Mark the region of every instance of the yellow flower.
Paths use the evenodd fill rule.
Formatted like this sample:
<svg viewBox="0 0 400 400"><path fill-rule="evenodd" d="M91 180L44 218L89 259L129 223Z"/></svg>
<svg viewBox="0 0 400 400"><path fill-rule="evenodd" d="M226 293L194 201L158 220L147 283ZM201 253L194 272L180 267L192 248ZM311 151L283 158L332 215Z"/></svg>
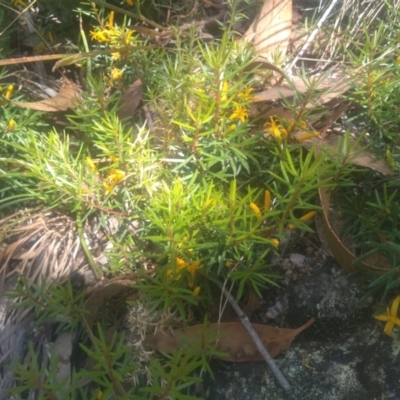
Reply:
<svg viewBox="0 0 400 400"><path fill-rule="evenodd" d="M10 84L12 85L9 85L6 92L5 97L8 100L10 100L10 98L12 94L14 89L14 85Z"/></svg>
<svg viewBox="0 0 400 400"><path fill-rule="evenodd" d="M270 239L273 246L276 248L279 246L280 242L278 239L273 238L271 239Z"/></svg>
<svg viewBox="0 0 400 400"><path fill-rule="evenodd" d="M112 168L109 173L107 177L105 179L103 183L103 185L105 188L105 194L107 195L113 190L115 186L121 182L124 178L126 174L122 171L118 169Z"/></svg>
<svg viewBox="0 0 400 400"><path fill-rule="evenodd" d="M111 40L107 30L102 30L98 31L89 31L93 41L94 40L100 42L108 42Z"/></svg>
<svg viewBox="0 0 400 400"><path fill-rule="evenodd" d="M391 309L387 308L386 312L386 316L385 314L378 315L374 318L380 321L386 321L386 324L384 329L384 333L390 336L392 335L392 332L395 325L399 326L400 328L400 320L397 315L400 302L400 296L397 296L394 300L392 304Z"/></svg>
<svg viewBox="0 0 400 400"><path fill-rule="evenodd" d="M319 135L319 132L315 131L313 132L305 133L298 138L298 142L302 142L308 139L315 137Z"/></svg>
<svg viewBox="0 0 400 400"><path fill-rule="evenodd" d="M265 190L264 207L264 211L267 212L270 210L271 206L271 195L269 191L270 190Z"/></svg>
<svg viewBox="0 0 400 400"><path fill-rule="evenodd" d="M117 68L113 68L110 73L113 80L117 80L121 79L122 75L123 75L123 71L122 70Z"/></svg>
<svg viewBox="0 0 400 400"><path fill-rule="evenodd" d="M398 56L397 56L396 60L397 64L400 64L400 55Z"/></svg>
<svg viewBox="0 0 400 400"><path fill-rule="evenodd" d="M287 131L275 121L273 117L270 117L270 121L263 126L267 128L267 133L272 136L278 141L280 142L287 139Z"/></svg>
<svg viewBox="0 0 400 400"><path fill-rule="evenodd" d="M190 277L188 286L191 288L194 286L194 279L196 271L200 265L200 260L196 260L191 264L187 266L187 270L190 274Z"/></svg>
<svg viewBox="0 0 400 400"><path fill-rule="evenodd" d="M221 94L220 102L222 103L226 103L228 99L227 94L229 87L228 83L227 81L223 81L222 87Z"/></svg>
<svg viewBox="0 0 400 400"><path fill-rule="evenodd" d="M242 98L244 101L248 101L252 99L253 97L252 95L251 97L251 92L255 89L248 87L246 87L244 91L245 92L240 92L238 95L238 97Z"/></svg>
<svg viewBox="0 0 400 400"><path fill-rule="evenodd" d="M176 260L176 267L177 271L178 271L186 267L189 264L184 260L182 259L177 257Z"/></svg>
<svg viewBox="0 0 400 400"><path fill-rule="evenodd" d="M121 58L121 54L118 52L114 52L116 53L111 53L113 59L116 60L120 59Z"/></svg>
<svg viewBox="0 0 400 400"><path fill-rule="evenodd" d="M301 221L307 221L313 219L316 214L316 211L311 211L300 218Z"/></svg>
<svg viewBox="0 0 400 400"><path fill-rule="evenodd" d="M8 125L9 131L13 131L15 128L15 122L12 118L10 121L9 119Z"/></svg>
<svg viewBox="0 0 400 400"><path fill-rule="evenodd" d="M97 168L96 166L90 157L86 157L86 162L89 167L93 172L97 172Z"/></svg>
<svg viewBox="0 0 400 400"><path fill-rule="evenodd" d="M299 219L302 221L308 221L312 219L316 215L316 211L312 211L304 215ZM296 228L293 224L289 224L288 227L289 230L294 230Z"/></svg>
<svg viewBox="0 0 400 400"><path fill-rule="evenodd" d="M254 203L250 203L249 208L253 211L259 221L262 217L261 216L261 213L259 207Z"/></svg>
<svg viewBox="0 0 400 400"><path fill-rule="evenodd" d="M27 7L27 4L22 0L11 0L11 3L15 6L19 6L19 5L25 8Z"/></svg>
<svg viewBox="0 0 400 400"><path fill-rule="evenodd" d="M128 30L124 35L124 41L126 45L129 44L130 41L134 32L132 29L130 30Z"/></svg>
<svg viewBox="0 0 400 400"><path fill-rule="evenodd" d="M108 23L107 21L106 25L109 29L113 29L114 25L114 15L115 15L114 11L111 11L108 18Z"/></svg>
<svg viewBox="0 0 400 400"><path fill-rule="evenodd" d="M228 128L223 134L224 137L228 136L228 135L236 129L237 125L235 124L231 124Z"/></svg>
<svg viewBox="0 0 400 400"><path fill-rule="evenodd" d="M233 266L233 262L231 261L226 261L225 266L225 267L229 268Z"/></svg>
<svg viewBox="0 0 400 400"><path fill-rule="evenodd" d="M200 286L198 286L193 290L192 295L194 296L198 296L200 291Z"/></svg>
<svg viewBox="0 0 400 400"><path fill-rule="evenodd" d="M109 158L112 163L116 163L118 162L118 158L113 155L110 155Z"/></svg>
<svg viewBox="0 0 400 400"><path fill-rule="evenodd" d="M126 0L126 3L131 6L135 5L134 4L134 0Z"/></svg>
<svg viewBox="0 0 400 400"><path fill-rule="evenodd" d="M234 112L229 116L229 119L239 119L243 124L248 118L248 112L244 107L240 106L236 106L236 108Z"/></svg>

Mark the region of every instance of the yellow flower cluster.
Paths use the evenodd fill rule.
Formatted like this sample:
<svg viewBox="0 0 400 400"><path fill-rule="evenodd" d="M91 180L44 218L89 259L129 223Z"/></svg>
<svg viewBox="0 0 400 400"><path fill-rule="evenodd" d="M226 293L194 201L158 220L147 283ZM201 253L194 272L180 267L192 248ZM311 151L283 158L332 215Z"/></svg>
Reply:
<svg viewBox="0 0 400 400"><path fill-rule="evenodd" d="M233 103L235 107L233 111L227 119L233 120L237 120L239 122L243 123L247 121L249 117L249 113L247 108L239 103L234 101ZM249 102L253 96L252 97L251 93L254 89L252 88L246 87L243 92L238 93L237 98L244 102ZM220 100L222 105L228 101L228 92L229 86L227 81L222 82L221 96ZM236 129L237 125L235 123L230 125L223 135L227 136Z"/></svg>
<svg viewBox="0 0 400 400"><path fill-rule="evenodd" d="M114 168L111 168L107 176L103 181L103 185L105 189L105 194L108 195L115 187L117 185L125 178L125 173L122 171L118 169Z"/></svg>
<svg viewBox="0 0 400 400"><path fill-rule="evenodd" d="M117 68L112 68L110 72L111 78L115 81L120 80L123 74L123 71L121 69Z"/></svg>
<svg viewBox="0 0 400 400"><path fill-rule="evenodd" d="M181 258L177 257L175 261L176 269L176 275L174 276L172 268L168 268L167 274L170 278L179 279L181 278L181 271L185 269L189 274L189 279L188 284L189 288L193 289L192 296L197 296L200 291L200 286L194 287L195 277L196 272L200 265L200 260L197 260L192 263L190 263Z"/></svg>
<svg viewBox="0 0 400 400"><path fill-rule="evenodd" d="M265 132L279 142L285 141L292 135L296 132L300 133L300 135L296 135L298 141L301 142L319 135L319 132L308 129L306 121L299 116L298 115L297 120L291 119L288 121L280 121L276 118L270 116L270 121L264 124Z"/></svg>
<svg viewBox="0 0 400 400"><path fill-rule="evenodd" d="M125 172L119 169L115 168L111 168L108 172L102 183L105 190L105 196L112 192L115 187L121 182L122 182L125 177ZM89 168L97 175L99 174L96 165L90 157L86 157L86 162ZM115 163L119 160L114 156L110 156L110 161Z"/></svg>
<svg viewBox="0 0 400 400"><path fill-rule="evenodd" d="M125 28L121 28L114 25L114 11L111 11L109 15L107 23L102 27L97 27L94 31L90 31L91 39L101 43L109 43L117 47L126 46L130 44L132 40L133 31ZM114 59L120 58L120 53L116 52L112 54Z"/></svg>
<svg viewBox="0 0 400 400"><path fill-rule="evenodd" d="M270 122L268 122L263 126L266 128L266 132L271 136L275 138L278 142L281 142L286 140L288 136L287 130L280 124L278 120L277 120L272 117L270 117Z"/></svg>

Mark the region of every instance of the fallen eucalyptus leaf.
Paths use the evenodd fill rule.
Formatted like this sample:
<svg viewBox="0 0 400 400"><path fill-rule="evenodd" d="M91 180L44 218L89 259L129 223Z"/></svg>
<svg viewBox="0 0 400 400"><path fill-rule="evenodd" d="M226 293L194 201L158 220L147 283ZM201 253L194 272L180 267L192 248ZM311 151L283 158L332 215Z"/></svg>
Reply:
<svg viewBox="0 0 400 400"><path fill-rule="evenodd" d="M270 54L274 51L279 50L282 55L286 54L292 27L292 0L265 0L264 4L260 11L259 15L255 19L244 35L244 40L252 41L256 51L256 53L265 55Z"/></svg>
<svg viewBox="0 0 400 400"><path fill-rule="evenodd" d="M252 339L241 322L228 322L226 323L212 323L207 326L199 325L167 332L158 331L154 334L148 335L145 339L144 344L156 349L167 353L171 353L176 349L187 345L190 340L190 346L195 346L200 349L206 341L210 344L210 339L215 340L215 350L226 353L229 355L220 357L222 360L235 362L256 361L263 360ZM302 326L296 329L275 328L271 326L258 324L252 324L252 325L266 348L271 357L275 357L290 346L295 337L301 332L313 323L315 319L312 318Z"/></svg>

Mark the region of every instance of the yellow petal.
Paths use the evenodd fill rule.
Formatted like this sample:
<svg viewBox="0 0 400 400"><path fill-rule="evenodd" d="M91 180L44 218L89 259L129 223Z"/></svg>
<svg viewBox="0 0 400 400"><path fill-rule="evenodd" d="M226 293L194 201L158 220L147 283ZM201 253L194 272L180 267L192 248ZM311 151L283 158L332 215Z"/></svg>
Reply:
<svg viewBox="0 0 400 400"><path fill-rule="evenodd" d="M265 190L264 208L264 211L267 212L270 210L271 202L271 195L269 191L270 190Z"/></svg>
<svg viewBox="0 0 400 400"><path fill-rule="evenodd" d="M272 238L271 241L272 245L276 248L279 246L280 242L278 239Z"/></svg>
<svg viewBox="0 0 400 400"><path fill-rule="evenodd" d="M111 11L109 15L108 22L107 24L110 29L112 29L114 25L114 11Z"/></svg>
<svg viewBox="0 0 400 400"><path fill-rule="evenodd" d="M224 137L227 136L236 129L237 125L235 124L231 124L228 128L224 133L223 135Z"/></svg>
<svg viewBox="0 0 400 400"><path fill-rule="evenodd" d="M388 336L392 336L392 332L394 327L394 323L392 321L388 321L385 326L384 331L384 333L388 335Z"/></svg>
<svg viewBox="0 0 400 400"><path fill-rule="evenodd" d="M195 273L195 272L198 268L200 264L200 260L197 260L195 261L187 267L187 270L193 274Z"/></svg>
<svg viewBox="0 0 400 400"><path fill-rule="evenodd" d="M14 85L10 84L12 85L9 85L6 92L5 97L8 100L10 100L10 98L12 94L14 89Z"/></svg>
<svg viewBox="0 0 400 400"><path fill-rule="evenodd" d="M176 267L178 271L186 267L189 264L184 260L182 259L177 257L176 260Z"/></svg>
<svg viewBox="0 0 400 400"><path fill-rule="evenodd" d="M394 300L391 307L390 315L395 318L397 317L397 314L400 302L400 296L397 296Z"/></svg>
<svg viewBox="0 0 400 400"><path fill-rule="evenodd" d="M310 220L316 215L316 211L311 211L300 218L301 221L306 221Z"/></svg>
<svg viewBox="0 0 400 400"><path fill-rule="evenodd" d="M96 166L90 157L86 157L86 162L90 169L94 172L98 171L97 170Z"/></svg>
<svg viewBox="0 0 400 400"><path fill-rule="evenodd" d="M389 320L389 316L381 314L382 315L378 315L374 317L376 319L380 321L387 321Z"/></svg>
<svg viewBox="0 0 400 400"><path fill-rule="evenodd" d="M192 295L194 296L198 296L198 295L200 291L200 286L198 286L193 290Z"/></svg>
<svg viewBox="0 0 400 400"><path fill-rule="evenodd" d="M253 211L259 221L261 218L261 213L259 207L254 203L250 203L249 208Z"/></svg>
<svg viewBox="0 0 400 400"><path fill-rule="evenodd" d="M312 133L306 133L301 136L297 139L299 143L300 142L301 142L314 137L319 135L319 133L318 132L314 132Z"/></svg>

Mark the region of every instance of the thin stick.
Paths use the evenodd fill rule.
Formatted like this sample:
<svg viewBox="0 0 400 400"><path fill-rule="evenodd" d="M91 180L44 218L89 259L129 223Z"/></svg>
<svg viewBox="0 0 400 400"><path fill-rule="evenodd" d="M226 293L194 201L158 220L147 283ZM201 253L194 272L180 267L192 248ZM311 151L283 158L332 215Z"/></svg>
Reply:
<svg viewBox="0 0 400 400"><path fill-rule="evenodd" d="M291 70L298 60L304 53L317 34L321 27L324 22L327 18L333 8L338 1L339 0L332 0L331 4L318 22L315 29L312 32L296 56L286 69L287 73Z"/></svg>
<svg viewBox="0 0 400 400"><path fill-rule="evenodd" d="M219 285L223 293L240 318L240 320L248 332L255 344L260 353L275 376L279 383L285 391L289 391L291 389L290 385L281 371L271 356L270 356L261 340L256 332L247 316L243 312L235 300L223 286Z"/></svg>

